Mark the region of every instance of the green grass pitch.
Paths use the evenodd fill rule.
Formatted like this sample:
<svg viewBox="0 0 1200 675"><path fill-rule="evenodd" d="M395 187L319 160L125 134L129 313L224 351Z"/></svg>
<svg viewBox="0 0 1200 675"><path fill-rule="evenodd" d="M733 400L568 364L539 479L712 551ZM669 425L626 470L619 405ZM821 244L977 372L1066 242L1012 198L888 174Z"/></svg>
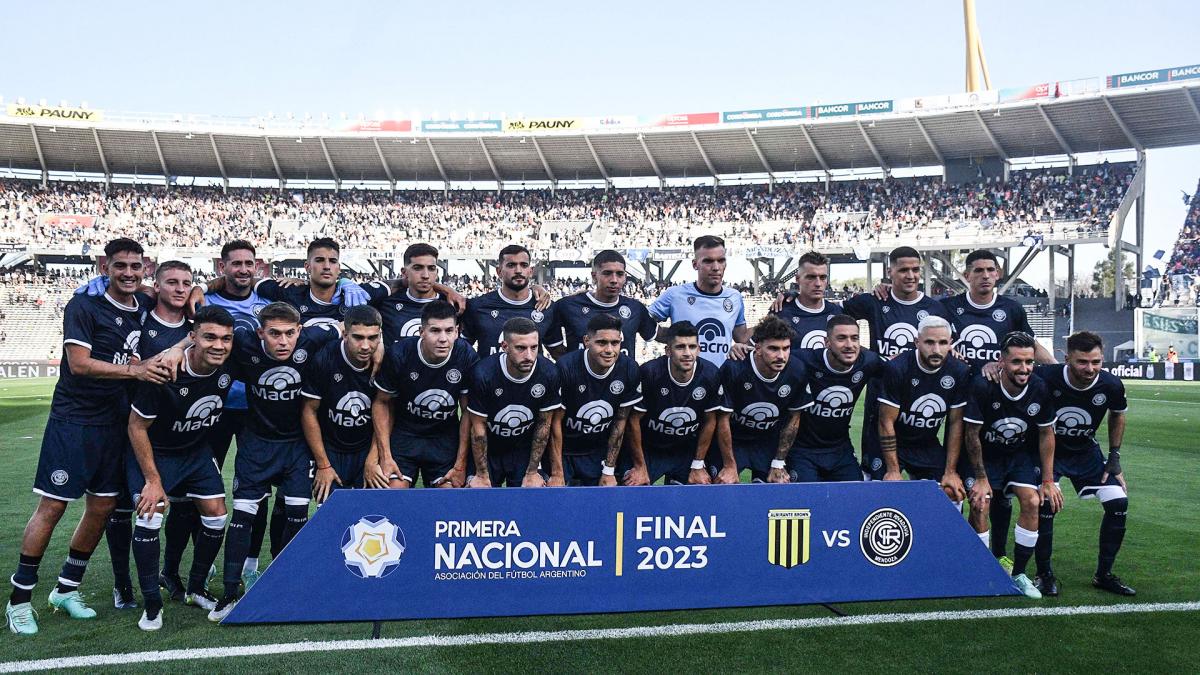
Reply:
<svg viewBox="0 0 1200 675"><path fill-rule="evenodd" d="M145 664L138 669L206 673L237 668L263 672L372 670L554 672L637 671L820 671L857 669L867 672L953 671L1012 672L1195 672L1196 662L1190 651L1200 637L1200 616L1195 612L944 620L915 624L845 626L708 635L444 648L440 647L245 657ZM838 608L851 615L888 613L1200 600L1200 513L1193 502L1200 494L1200 386L1185 383L1127 383L1131 406L1123 456L1130 489L1128 533L1115 570L1140 592L1127 601L1090 588L1101 508L1069 496L1056 525L1055 565L1063 595L1037 602L1017 598L846 604ZM41 634L32 638L0 634L0 670L6 661L131 652L370 637L369 624L237 627L213 627L200 610L168 602L163 631L148 635L135 628L139 612L114 610L110 603L111 571L103 542L93 558L83 589L100 614L94 621L70 621L44 605L81 506L71 506L46 555L34 601L40 615ZM53 380L0 380L0 518L0 573L5 579L15 567L22 529L36 501L30 490ZM383 625L383 637L606 628L832 616L826 608L806 606L603 615L396 622Z"/></svg>

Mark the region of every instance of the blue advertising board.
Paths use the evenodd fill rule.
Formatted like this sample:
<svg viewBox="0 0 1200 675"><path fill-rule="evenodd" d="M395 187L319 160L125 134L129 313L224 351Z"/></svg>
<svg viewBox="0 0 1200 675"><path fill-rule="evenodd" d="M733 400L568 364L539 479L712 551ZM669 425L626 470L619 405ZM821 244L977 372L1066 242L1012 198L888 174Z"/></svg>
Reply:
<svg viewBox="0 0 1200 675"><path fill-rule="evenodd" d="M1010 579L934 481L715 486L460 490L346 490L335 492L233 610L225 623L374 621L379 620L615 612L1017 594Z"/></svg>
<svg viewBox="0 0 1200 675"><path fill-rule="evenodd" d="M441 120L437 121L421 121L421 132L498 132L503 130L503 122L499 120Z"/></svg>
<svg viewBox="0 0 1200 675"><path fill-rule="evenodd" d="M803 106L788 108L778 108L722 112L722 123L735 123L758 122L795 119L804 119L807 115L807 108Z"/></svg>
<svg viewBox="0 0 1200 675"><path fill-rule="evenodd" d="M1106 88L1117 88L1158 84L1174 81L1200 78L1200 65L1187 66L1119 74L1107 76L1106 81Z"/></svg>

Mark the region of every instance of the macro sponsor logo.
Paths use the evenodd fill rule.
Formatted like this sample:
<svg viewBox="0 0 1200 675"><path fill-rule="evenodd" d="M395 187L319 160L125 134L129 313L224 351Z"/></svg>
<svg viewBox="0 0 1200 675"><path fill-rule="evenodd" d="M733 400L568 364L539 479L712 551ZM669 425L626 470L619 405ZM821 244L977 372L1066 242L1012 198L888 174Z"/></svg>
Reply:
<svg viewBox="0 0 1200 675"><path fill-rule="evenodd" d="M344 395L333 408L329 409L327 413L331 422L337 425L345 427L361 427L371 422L370 412L371 406L371 399L361 392L353 391Z"/></svg>
<svg viewBox="0 0 1200 675"><path fill-rule="evenodd" d="M687 436L697 432L699 425L695 411L689 407L671 407L663 410L656 419L650 419L647 424L652 431L660 434L672 436Z"/></svg>
<svg viewBox="0 0 1200 675"><path fill-rule="evenodd" d="M721 321L711 318L705 318L698 322L696 326L700 343L700 351L708 353L728 353L729 347L726 328Z"/></svg>
<svg viewBox="0 0 1200 675"><path fill-rule="evenodd" d="M503 408L494 416L488 420L488 427L490 432L499 437L515 437L520 436L527 432L533 421L533 415L529 408L522 405L508 405Z"/></svg>
<svg viewBox="0 0 1200 675"><path fill-rule="evenodd" d="M215 395L207 395L194 402L189 408L184 419L176 420L172 425L172 431L177 433L198 431L207 427L211 427L218 422L223 404L222 398Z"/></svg>
<svg viewBox="0 0 1200 675"><path fill-rule="evenodd" d="M915 344L917 336L916 328L909 323L899 322L890 325L884 330L881 350L884 356L894 356L912 348Z"/></svg>
<svg viewBox="0 0 1200 675"><path fill-rule="evenodd" d="M278 366L265 371L259 378L256 384L251 386L252 393L260 399L270 401L292 401L299 395L300 374L290 366Z"/></svg>
<svg viewBox="0 0 1200 675"><path fill-rule="evenodd" d="M760 430L770 430L779 420L779 408L770 402L753 402L743 407L741 411L733 414L734 421L745 427Z"/></svg>
<svg viewBox="0 0 1200 675"><path fill-rule="evenodd" d="M827 332L824 330L812 330L805 334L800 341L800 347L806 349L816 349L824 347L826 343L826 338Z"/></svg>
<svg viewBox="0 0 1200 675"><path fill-rule="evenodd" d="M834 385L824 389L816 395L815 400L810 412L814 416L829 418L840 418L852 415L855 399L853 392L848 388L838 385Z"/></svg>
<svg viewBox="0 0 1200 675"><path fill-rule="evenodd" d="M430 389L422 392L406 403L406 409L409 414L422 419L441 421L449 419L454 415L456 409L454 399L449 392L441 389Z"/></svg>
<svg viewBox="0 0 1200 675"><path fill-rule="evenodd" d="M990 362L998 361L1000 357L1000 351L997 347L998 343L996 334L989 327L979 324L972 324L963 329L956 344L959 352L965 359Z"/></svg>
<svg viewBox="0 0 1200 675"><path fill-rule="evenodd" d="M1084 409L1072 406L1068 406L1058 410L1058 415L1055 425L1055 434L1064 437L1092 437L1095 431L1091 415Z"/></svg>
<svg viewBox="0 0 1200 675"><path fill-rule="evenodd" d="M909 410L901 412L900 421L909 427L918 428L937 429L943 421L947 410L945 401L939 396L935 394L926 394L913 401Z"/></svg>
<svg viewBox="0 0 1200 675"><path fill-rule="evenodd" d="M994 421L984 433L985 440L991 443L1007 446L1012 446L1022 442L1028 429L1027 423L1019 418L1006 417Z"/></svg>
<svg viewBox="0 0 1200 675"><path fill-rule="evenodd" d="M599 400L593 400L582 405L575 414L566 420L567 428L575 432L583 434L596 434L604 432L610 427L614 412L612 407L607 401Z"/></svg>

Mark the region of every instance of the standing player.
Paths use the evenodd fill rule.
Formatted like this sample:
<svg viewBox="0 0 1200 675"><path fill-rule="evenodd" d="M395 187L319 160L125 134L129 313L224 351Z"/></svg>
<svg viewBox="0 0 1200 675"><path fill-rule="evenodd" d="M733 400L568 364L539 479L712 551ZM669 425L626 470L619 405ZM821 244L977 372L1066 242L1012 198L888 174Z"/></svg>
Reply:
<svg viewBox="0 0 1200 675"><path fill-rule="evenodd" d="M796 334L792 346L793 354L802 349L818 349L825 346L827 322L831 316L843 313L842 307L836 303L826 302L824 297L829 281L829 259L819 252L809 251L800 257L796 274L798 291L793 300L786 300L779 311L772 312L788 323Z"/></svg>
<svg viewBox="0 0 1200 675"><path fill-rule="evenodd" d="M587 323L583 350L573 350L556 361L564 409L555 413L555 440L551 463L562 465L562 477L566 485L617 485L615 473L631 407L642 399L638 363L622 352L622 321L612 314L595 313Z"/></svg>
<svg viewBox="0 0 1200 675"><path fill-rule="evenodd" d="M516 317L505 323L501 336L501 354L480 358L472 370L469 385L468 408L471 447L475 464L475 474L469 482L470 487L538 487L546 485L546 480L538 471L550 438L554 411L562 407L558 374L553 362L540 355L539 328L531 319Z"/></svg>
<svg viewBox="0 0 1200 675"><path fill-rule="evenodd" d="M724 393L720 385L718 368L706 359L701 358L697 331L689 321L676 321L666 329L666 354L640 365L643 399L635 405L628 424L629 453L623 478L624 485L650 485L665 477L665 484L709 484L711 480L706 467L706 457L717 426L717 412L721 409Z"/></svg>
<svg viewBox="0 0 1200 675"><path fill-rule="evenodd" d="M238 439L233 496L234 512L231 520L224 562L224 595L209 614L210 620L221 621L235 604L242 571L251 543L251 528L262 501L277 483L284 498L285 520L279 551L307 521L311 490L312 456L297 422L301 416L302 401L301 392L307 360L324 346L338 338L337 331L323 325L302 329L298 312L285 302L274 302L259 312L261 326L255 334L240 331L235 337L231 366L232 373L247 384L249 408L245 426Z"/></svg>
<svg viewBox="0 0 1200 675"><path fill-rule="evenodd" d="M650 306L649 313L655 321L690 321L698 332L701 355L719 368L727 358L742 359L754 348L748 343L749 331L746 322L742 295L735 289L724 286L723 279L727 264L724 240L717 236L705 235L695 239L693 266L697 273L697 281L691 284L668 287ZM665 327L659 326L656 339L662 340L666 333Z"/></svg>
<svg viewBox="0 0 1200 675"><path fill-rule="evenodd" d="M840 314L829 318L825 346L820 349L801 351L796 357L806 376L804 384L811 403L802 413L799 432L788 456L788 467L795 482L858 481L863 478L856 460L849 430L854 409L860 394L882 375L883 362L875 353L861 349L858 322L848 315Z"/></svg>
<svg viewBox="0 0 1200 675"><path fill-rule="evenodd" d="M740 482L740 472L749 467L753 482L787 482L786 457L797 435L803 410L813 405L805 390L806 371L798 359L789 358L794 332L780 318L768 315L755 326L752 337L754 347L750 358L726 361L720 368L719 380L724 394L723 409L718 413L717 442L721 455L714 482L728 484Z"/></svg>
<svg viewBox="0 0 1200 675"><path fill-rule="evenodd" d="M309 361L300 392L305 399L301 412L301 427L315 464L313 494L318 504L323 503L335 486L351 488L364 488L364 468L374 448L371 414L374 389L371 383L371 369L374 352L380 347L382 337L380 313L372 307L361 305L349 309L345 312L343 338L326 345Z"/></svg>
<svg viewBox="0 0 1200 675"><path fill-rule="evenodd" d="M163 600L159 590L159 533L168 496L187 497L195 504L202 525L196 543L184 601L211 610L216 601L205 587L208 572L216 558L225 534L226 512L223 480L207 445L208 430L218 423L232 380L224 367L232 348L234 320L224 309L206 306L195 314L191 346L186 349L181 372L174 381L159 385L144 383L137 388L128 422L131 456L125 462L129 490L135 502L138 518L133 540L133 550L145 607L137 626L143 630L161 629Z"/></svg>
<svg viewBox="0 0 1200 675"><path fill-rule="evenodd" d="M934 315L950 320L950 316L940 302L925 295L921 289L922 275L922 261L919 253L911 247L903 246L890 251L888 273L891 284L887 299L882 300L869 293L859 294L843 303L845 313L853 318L867 322L874 352L886 360L914 348L917 335L916 326L927 316ZM869 405L865 408L862 432L862 470L869 479L881 480L885 472L879 446L878 429L878 406ZM876 401L879 395L878 382L867 386L867 401Z"/></svg>
<svg viewBox="0 0 1200 675"><path fill-rule="evenodd" d="M105 245L107 289L101 296L76 295L65 305L63 323L64 348L60 376L56 384L42 443L33 491L41 498L23 533L17 569L11 578L12 590L6 610L7 624L14 634L36 634L38 628L31 600L42 558L54 531L69 503L86 495L85 509L71 539L69 552L48 603L76 619L92 619L97 613L83 602L79 589L89 559L98 544L121 487L122 458L127 442L125 429L128 412L127 383L132 380L161 383L172 377L169 368L157 362L139 363L134 354L139 330L151 299L138 293L143 277L143 247L132 239L120 238Z"/></svg>
<svg viewBox="0 0 1200 675"><path fill-rule="evenodd" d="M1001 343L1002 370L1000 382L991 382L979 376L973 379L964 416L966 446L976 479L971 489L971 523L986 546L989 542L987 502L1002 498L1003 493L1013 493L1021 505L1015 533L1015 554L1010 572L1016 585L1028 597L1037 599L1042 595L1025 574L1027 563L1033 555L1038 538L1039 507L1042 501L1049 502L1054 513L1062 508L1062 494L1053 479L1055 448L1054 425L1055 421L1054 402L1044 381L1033 376L1035 340L1029 334L1014 332L1005 336Z"/></svg>
<svg viewBox="0 0 1200 675"><path fill-rule="evenodd" d="M505 325L513 318L529 319L537 329L539 345L549 341L562 342L561 334L554 319L554 304L539 310L537 299L529 284L529 280L532 269L530 252L523 246L513 244L505 247L499 252L497 274L501 283L498 289L469 300L463 318L462 334L467 340L473 342L481 358L486 358L499 352ZM545 344L550 348L556 344Z"/></svg>
<svg viewBox="0 0 1200 675"><path fill-rule="evenodd" d="M438 249L426 243L414 243L407 247L403 254L403 265L402 280L406 283L384 297L376 299L376 295L389 287L381 282L372 282L364 288L373 298L371 305L378 309L382 317L384 345L389 345L403 338L418 336L422 323L422 310L440 296L435 286L438 276Z"/></svg>
<svg viewBox="0 0 1200 675"><path fill-rule="evenodd" d="M467 416L459 414L467 405L467 378L479 357L468 342L459 337L455 308L447 302L436 300L423 307L419 337L408 337L388 346L384 361L375 379L376 395L371 409L378 456L369 464L368 483L374 487L412 488L420 476L426 487L463 487L466 481L468 440Z"/></svg>
<svg viewBox="0 0 1200 675"><path fill-rule="evenodd" d="M944 303L956 335L955 350L971 367L972 375L981 374L985 365L1000 361L1000 338L1016 330L1033 336L1024 308L1015 300L999 295L997 287L1001 272L996 256L988 250L978 249L967 255L964 278L968 285L968 292L947 299ZM1012 511L1010 500L1005 496L992 500L990 517L994 539L991 543L993 554L1007 561L1007 535ZM1053 355L1035 341L1035 358L1038 363L1054 363Z"/></svg>
<svg viewBox="0 0 1200 675"><path fill-rule="evenodd" d="M622 343L621 352L636 358L636 342L639 334L645 340L653 340L657 331L656 322L641 301L622 295L626 280L626 261L621 254L613 250L600 251L593 259L591 274L595 289L565 297L555 303L557 321L565 333L565 341L550 351L557 358L568 351L583 349L590 319L597 314L604 313L616 316L621 322Z"/></svg>
<svg viewBox="0 0 1200 675"><path fill-rule="evenodd" d="M1062 476L1070 477L1080 499L1097 498L1104 510L1100 527L1098 563L1092 586L1120 595L1131 596L1137 593L1111 571L1124 537L1128 505L1128 499L1120 458L1127 406L1124 386L1120 379L1102 370L1103 348L1100 336L1082 330L1068 337L1067 344L1067 363L1063 365L1038 365L1034 374L1046 382L1056 406L1054 476L1056 481ZM1038 572L1035 584L1044 595L1058 596L1057 580L1051 565L1053 538L1054 512L1043 502L1035 558ZM1108 459L1104 457L1095 436L1108 413Z"/></svg>
<svg viewBox="0 0 1200 675"><path fill-rule="evenodd" d="M966 488L959 471L963 428L962 419L970 383L969 367L957 358L949 358L951 346L951 328L949 322L939 316L927 316L918 326L916 348L895 357L884 364L879 397L879 435L886 472L883 480L899 480L902 467L912 480L936 480L951 500L960 505L966 495ZM945 431L944 443L938 436L944 425ZM968 480L973 482L973 473L967 472Z"/></svg>

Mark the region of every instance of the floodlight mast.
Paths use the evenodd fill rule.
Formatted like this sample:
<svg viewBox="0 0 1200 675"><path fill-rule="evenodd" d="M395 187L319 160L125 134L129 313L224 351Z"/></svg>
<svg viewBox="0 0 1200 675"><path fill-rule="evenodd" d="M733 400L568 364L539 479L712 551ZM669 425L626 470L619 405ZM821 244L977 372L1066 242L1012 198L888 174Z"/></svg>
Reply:
<svg viewBox="0 0 1200 675"><path fill-rule="evenodd" d="M963 0L963 7L965 30L965 88L968 93L991 90L990 77L976 20L975 0Z"/></svg>

